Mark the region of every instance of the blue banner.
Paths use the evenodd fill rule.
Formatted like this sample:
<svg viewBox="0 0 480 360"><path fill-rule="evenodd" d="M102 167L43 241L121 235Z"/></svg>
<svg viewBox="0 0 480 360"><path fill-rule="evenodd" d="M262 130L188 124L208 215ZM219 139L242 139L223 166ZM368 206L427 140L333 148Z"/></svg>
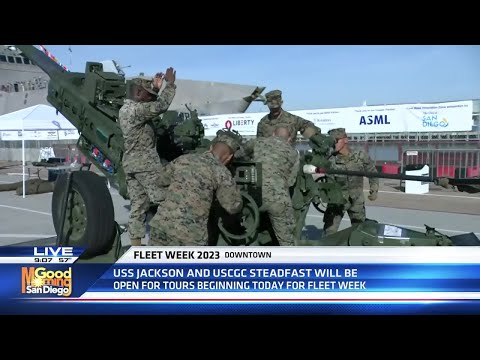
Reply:
<svg viewBox="0 0 480 360"><path fill-rule="evenodd" d="M348 291L361 292L446 292L465 292L480 291L480 265L461 264L457 265L405 264L355 264L347 265L303 264L168 264L157 265L116 264L110 269L91 287L89 291L106 292L193 292L215 291L242 292L276 291L305 292L329 291L338 292Z"/></svg>
<svg viewBox="0 0 480 360"><path fill-rule="evenodd" d="M54 257L58 256L73 257L78 257L84 252L85 248L75 247L61 247L51 246L47 247L41 246L37 247L21 246L0 246L0 257L22 257L45 256L50 256Z"/></svg>

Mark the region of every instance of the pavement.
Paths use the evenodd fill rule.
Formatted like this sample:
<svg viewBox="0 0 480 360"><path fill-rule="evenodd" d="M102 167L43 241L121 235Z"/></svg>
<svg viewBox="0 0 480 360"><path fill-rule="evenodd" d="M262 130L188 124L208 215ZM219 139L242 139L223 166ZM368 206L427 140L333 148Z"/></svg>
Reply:
<svg viewBox="0 0 480 360"><path fill-rule="evenodd" d="M429 193L418 195L404 193L398 180L380 180L380 189L378 199L373 202L366 200L367 217L385 223L404 227L423 232L426 224L448 235L455 235L465 232L473 232L480 237L480 194L470 194L459 192L453 189L445 189L431 184ZM51 203L52 193L20 196L13 191L2 191L0 195L0 245L9 245L39 239L51 238L56 236L51 215ZM118 224L127 224L129 211L129 202L121 197L116 189L110 188L115 210L115 216ZM312 206L308 214L306 222L306 229L310 239L320 238L321 232L323 215ZM18 182L22 181L22 169L14 166L6 167L0 163L0 184ZM342 222L340 230L350 226L347 214ZM122 234L122 243L129 245L128 234ZM48 171L41 172L41 178L47 179ZM365 192L368 193L368 180L366 179ZM145 243L149 240L144 238Z"/></svg>

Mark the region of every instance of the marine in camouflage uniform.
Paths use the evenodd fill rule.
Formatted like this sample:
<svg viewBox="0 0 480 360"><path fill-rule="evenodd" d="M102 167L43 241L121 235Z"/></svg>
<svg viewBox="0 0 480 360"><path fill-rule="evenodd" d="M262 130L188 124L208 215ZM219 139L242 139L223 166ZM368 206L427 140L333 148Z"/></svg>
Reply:
<svg viewBox="0 0 480 360"><path fill-rule="evenodd" d="M293 148L296 142L297 133L299 132L307 138L308 138L322 132L321 130L315 126L313 122L307 120L292 114L282 109L283 100L282 97L282 92L279 90L275 90L268 92L265 96L267 105L270 109L270 113L263 117L259 122L257 129L257 138L272 136L276 128L281 127L287 128L291 133L291 145ZM296 167L298 168L300 163L300 155L297 151L297 163ZM293 193L293 187L289 191ZM295 181L291 186L295 186Z"/></svg>
<svg viewBox="0 0 480 360"><path fill-rule="evenodd" d="M230 214L237 214L242 210L243 203L240 191L226 165L230 162L240 145L237 140L219 131L208 152L185 154L175 159L164 167L161 177L162 186L168 186L165 199L159 207L156 214L150 221L150 240L149 245L156 246L208 246L208 221L214 198L215 196L220 206Z"/></svg>
<svg viewBox="0 0 480 360"><path fill-rule="evenodd" d="M159 191L158 180L159 174L162 170L162 165L156 149L156 138L155 129L152 119L165 112L172 102L176 92L174 69L168 68L165 76L159 72L154 79L134 78L129 84L129 97L125 101L119 112L119 123L123 134L125 150L122 160L124 170L126 174L127 191L131 202L131 207L128 225L128 232L133 246L141 246L141 239L146 235L145 220L151 203L158 204L163 198L163 193ZM168 82L162 93L158 94L164 79Z"/></svg>
<svg viewBox="0 0 480 360"><path fill-rule="evenodd" d="M298 132L300 132L304 138L309 139L314 136L321 133L321 129L317 128L314 123L303 118L286 111L282 109L283 102L281 90L274 90L265 94L266 102L270 112L259 121L257 128L257 138L271 136L275 127L282 125L294 129L292 133L292 147L295 147ZM307 212L295 212L295 224L299 223L305 220L304 217L308 213ZM294 188L295 181L290 189L289 189L291 197L295 197L295 193L299 191ZM297 162L300 163L300 153L297 156Z"/></svg>
<svg viewBox="0 0 480 360"><path fill-rule="evenodd" d="M365 201L363 191L364 185L362 176L332 175L327 175L332 177L337 183L341 184L344 197L347 201L345 205L328 204L324 216L324 235L327 236L337 232L344 215L345 211L347 211L352 225L363 222L366 220ZM348 138L344 128L331 129L328 134L334 137L337 141L335 148L335 152L337 155L331 158L332 166L333 169L343 170L373 172L377 172L375 164L363 150L353 151L348 147ZM378 194L379 184L378 178L369 178L370 192L368 198L372 201L376 200Z"/></svg>
<svg viewBox="0 0 480 360"><path fill-rule="evenodd" d="M268 137L261 137L250 141L245 148L245 155L253 158L253 160L262 164L262 177L263 181L262 188L262 211L268 213L272 227L278 241L281 246L294 246L294 236L295 220L291 197L290 199L289 188L295 184L296 179L299 169L298 153L291 145L294 129L281 126L277 126L272 136Z"/></svg>
<svg viewBox="0 0 480 360"><path fill-rule="evenodd" d="M257 128L257 137L267 137L271 136L275 128L279 125L283 125L294 129L292 136L292 145L296 144L297 131L307 138L309 138L320 131L312 122L290 113L282 109L283 100L282 99L282 92L279 90L274 90L269 92L265 95L268 108L269 106L270 113L263 117L259 122Z"/></svg>

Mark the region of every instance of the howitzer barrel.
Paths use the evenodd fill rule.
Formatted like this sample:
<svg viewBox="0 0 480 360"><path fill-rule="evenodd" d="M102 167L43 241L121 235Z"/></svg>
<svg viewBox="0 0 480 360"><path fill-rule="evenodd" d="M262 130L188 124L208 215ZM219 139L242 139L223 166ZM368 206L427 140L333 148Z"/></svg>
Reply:
<svg viewBox="0 0 480 360"><path fill-rule="evenodd" d="M126 94L124 77L114 73L103 71L103 64L94 62L87 62L85 73L67 71L48 56L32 45L22 45L17 47L31 60L49 75L48 91L47 100L54 108L73 124L80 134L78 142L78 149L98 168L107 176L115 178L113 183L118 183L120 194L126 194L125 178L121 164L122 155L124 150L123 135L117 121L119 112Z"/></svg>
<svg viewBox="0 0 480 360"><path fill-rule="evenodd" d="M381 178L403 180L417 181L428 182L434 182L434 179L429 176L419 176L400 174L393 174L377 173L358 171L341 170L333 169L323 169L317 168L316 173L323 173L331 175L342 175L357 176L361 176L371 178Z"/></svg>
<svg viewBox="0 0 480 360"><path fill-rule="evenodd" d="M333 170L327 170L321 169L316 172L329 174L334 175L343 175L358 176L362 176L370 178L382 178L402 180L413 181L431 182L437 184L441 183L441 179L448 179L450 185L454 186L461 185L480 185L480 178L458 178L450 179L452 178L443 177L433 178L429 176L419 176L400 174L396 174L374 173L358 171Z"/></svg>
<svg viewBox="0 0 480 360"><path fill-rule="evenodd" d="M32 61L51 77L57 72L63 72L65 71L61 66L51 59L44 53L32 45L16 45L17 48L21 50L26 57Z"/></svg>

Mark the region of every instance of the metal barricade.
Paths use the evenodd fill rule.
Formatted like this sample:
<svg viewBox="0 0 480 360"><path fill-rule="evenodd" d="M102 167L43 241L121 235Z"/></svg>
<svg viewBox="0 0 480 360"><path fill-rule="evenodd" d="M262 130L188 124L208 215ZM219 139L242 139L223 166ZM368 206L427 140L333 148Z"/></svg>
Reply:
<svg viewBox="0 0 480 360"><path fill-rule="evenodd" d="M480 177L480 149L457 149L453 148L439 149L411 148L403 150L400 162L400 169L402 174L411 167L417 165L428 165L430 173L429 175L432 179L438 177L461 178Z"/></svg>

